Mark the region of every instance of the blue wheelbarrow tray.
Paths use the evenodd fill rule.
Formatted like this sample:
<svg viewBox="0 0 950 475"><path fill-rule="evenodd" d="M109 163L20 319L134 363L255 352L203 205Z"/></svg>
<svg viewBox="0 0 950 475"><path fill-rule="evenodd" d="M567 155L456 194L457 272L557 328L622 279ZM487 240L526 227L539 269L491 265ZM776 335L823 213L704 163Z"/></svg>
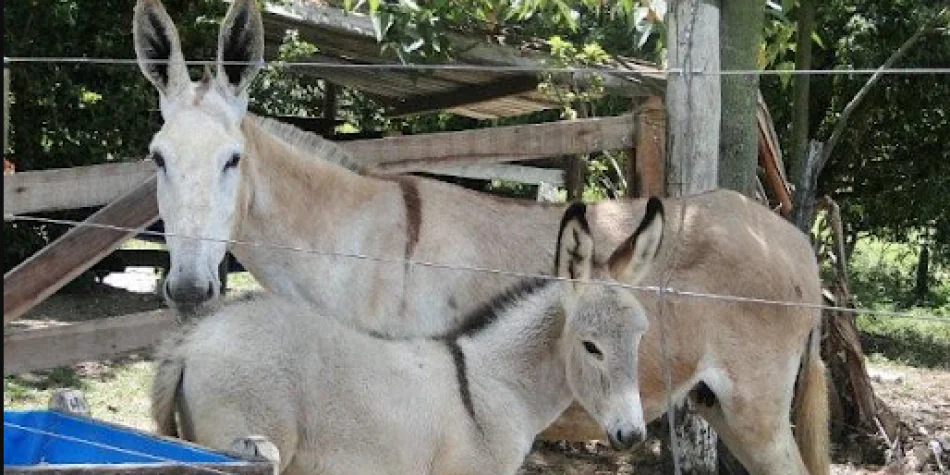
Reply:
<svg viewBox="0 0 950 475"><path fill-rule="evenodd" d="M273 474L273 466L264 459L252 460L224 452L216 451L176 439L162 437L134 429L77 415L45 410L29 411L5 411L3 437L4 474L26 473L33 474L86 474L197 474L208 475L226 473L254 475Z"/></svg>

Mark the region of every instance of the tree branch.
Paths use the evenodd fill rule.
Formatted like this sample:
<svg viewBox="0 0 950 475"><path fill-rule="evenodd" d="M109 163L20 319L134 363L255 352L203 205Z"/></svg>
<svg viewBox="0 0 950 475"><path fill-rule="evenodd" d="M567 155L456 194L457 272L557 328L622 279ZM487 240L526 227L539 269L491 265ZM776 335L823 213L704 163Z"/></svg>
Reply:
<svg viewBox="0 0 950 475"><path fill-rule="evenodd" d="M916 43L923 36L936 28L936 24L947 12L949 8L945 7L926 23L913 35L904 42L884 63L871 77L844 108L829 138L824 145L821 156L812 178L816 179L827 163L835 147L846 127L851 115L863 101L873 87L881 78L884 72L905 55Z"/></svg>

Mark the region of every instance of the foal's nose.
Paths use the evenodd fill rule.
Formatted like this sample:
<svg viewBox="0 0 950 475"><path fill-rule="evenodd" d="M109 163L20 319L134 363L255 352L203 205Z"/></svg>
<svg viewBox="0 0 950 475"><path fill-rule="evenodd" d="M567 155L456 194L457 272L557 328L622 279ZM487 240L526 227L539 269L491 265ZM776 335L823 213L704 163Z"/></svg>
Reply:
<svg viewBox="0 0 950 475"><path fill-rule="evenodd" d="M616 450L626 450L631 448L635 444L641 442L645 439L645 432L632 426L626 426L622 425L608 431L608 439L612 447Z"/></svg>

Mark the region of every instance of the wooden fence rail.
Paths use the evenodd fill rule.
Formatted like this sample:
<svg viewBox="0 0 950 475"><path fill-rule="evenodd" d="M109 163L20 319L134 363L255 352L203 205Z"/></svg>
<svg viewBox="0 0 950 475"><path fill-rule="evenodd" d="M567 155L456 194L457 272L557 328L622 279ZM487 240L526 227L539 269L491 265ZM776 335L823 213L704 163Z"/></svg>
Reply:
<svg viewBox="0 0 950 475"><path fill-rule="evenodd" d="M562 184L564 179L561 171L514 165L501 166L500 163L632 148L636 126L633 114L614 117L480 129L474 130L338 142L362 161L379 172L389 174L417 172L485 179L496 178L535 184L542 182ZM154 167L148 162L141 161L18 173L4 177L4 214L20 214L98 206L109 203L154 174Z"/></svg>

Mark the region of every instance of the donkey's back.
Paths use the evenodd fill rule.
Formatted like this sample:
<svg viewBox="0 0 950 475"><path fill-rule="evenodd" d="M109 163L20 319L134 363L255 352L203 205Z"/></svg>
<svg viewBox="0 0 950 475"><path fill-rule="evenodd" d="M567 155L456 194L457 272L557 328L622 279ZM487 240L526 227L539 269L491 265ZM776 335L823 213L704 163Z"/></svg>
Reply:
<svg viewBox="0 0 950 475"><path fill-rule="evenodd" d="M426 437L438 435L465 437L466 431L454 430L471 422L440 405L455 398L452 385L433 383L455 373L451 355L428 340L396 341L384 340L345 328L332 319L299 314L306 311L283 303L273 296L257 296L252 299L226 306L177 337L169 338L159 354L159 369L153 386L153 415L161 431L220 449L228 449L236 437L257 434L265 435L280 451L282 473L393 473L394 466L412 473L429 473L447 439ZM180 435L168 432L174 417L176 411L181 421Z"/></svg>

